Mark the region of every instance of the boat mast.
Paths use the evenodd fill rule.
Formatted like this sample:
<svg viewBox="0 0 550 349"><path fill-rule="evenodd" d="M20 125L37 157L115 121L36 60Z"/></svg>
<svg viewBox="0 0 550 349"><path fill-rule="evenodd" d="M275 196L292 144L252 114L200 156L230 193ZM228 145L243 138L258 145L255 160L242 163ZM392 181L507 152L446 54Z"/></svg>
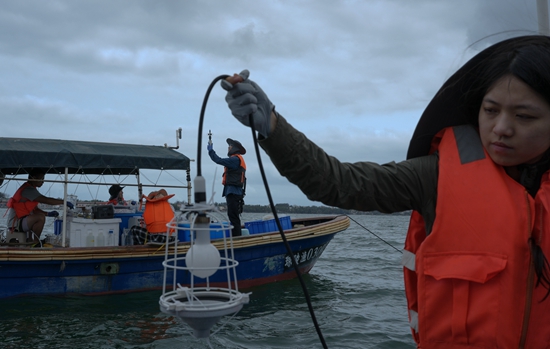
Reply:
<svg viewBox="0 0 550 349"><path fill-rule="evenodd" d="M538 31L540 35L550 36L549 20L548 5L548 0L537 0L537 4L538 26Z"/></svg>
<svg viewBox="0 0 550 349"><path fill-rule="evenodd" d="M68 175L68 167L65 167L65 178L63 188L64 186L63 207L63 211L62 232L62 246L66 248L66 240L67 232L66 234L67 222L67 213L68 209L67 207L68 183L69 180ZM72 204L76 204L76 202Z"/></svg>

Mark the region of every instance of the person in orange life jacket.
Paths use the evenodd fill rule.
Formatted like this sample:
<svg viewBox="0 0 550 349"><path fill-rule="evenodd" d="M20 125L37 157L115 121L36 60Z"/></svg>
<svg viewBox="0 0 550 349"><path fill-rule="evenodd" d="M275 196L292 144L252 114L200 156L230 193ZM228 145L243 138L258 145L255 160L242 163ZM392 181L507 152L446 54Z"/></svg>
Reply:
<svg viewBox="0 0 550 349"><path fill-rule="evenodd" d="M108 202L107 201L108 204L119 205L127 205L126 201L124 200L123 193L123 188L125 188L117 184L118 185L112 185L109 189L110 198Z"/></svg>
<svg viewBox="0 0 550 349"><path fill-rule="evenodd" d="M263 90L250 79L246 70L221 82L230 111L240 122L249 127L249 114L259 135L259 142L281 174L301 189L309 199L339 208L388 213L412 210L403 256L405 287L411 332L418 347L423 349L508 348L550 348L550 275L548 259L550 246L550 37L534 35L508 39L488 47L473 57L445 82L424 111L413 134L405 161L380 164L369 162L343 163L331 156L290 125L277 111Z"/></svg>
<svg viewBox="0 0 550 349"><path fill-rule="evenodd" d="M130 229L130 233L133 238L133 245L141 245L147 242L161 243L165 243L166 241L167 224L174 218L175 212L173 207L168 201L175 194L168 194L165 189L159 189L161 190L151 192L147 197L144 196L141 198L146 200L145 209L143 213L143 217L146 227L138 226L132 226ZM170 234L168 241L173 241L175 237Z"/></svg>
<svg viewBox="0 0 550 349"><path fill-rule="evenodd" d="M21 185L12 198L8 202L8 226L19 232L27 232L27 242L38 242L45 223L46 217L56 217L60 214L56 211L45 212L37 206L39 203L51 205L59 205L63 204L64 200L44 196L39 193L37 189L43 185L45 173L43 170L32 170L28 176L28 181ZM75 206L70 202L65 203L71 210Z"/></svg>
<svg viewBox="0 0 550 349"><path fill-rule="evenodd" d="M224 166L224 170L222 183L224 186L222 196L226 198L228 218L233 226L232 232L232 236L242 236L242 230L240 217L244 203L244 191L246 179L245 175L246 169L246 165L242 155L246 154L246 150L241 143L235 140L227 138L228 150L228 158L220 158L213 149L213 144L209 143L207 147L210 158L217 164Z"/></svg>

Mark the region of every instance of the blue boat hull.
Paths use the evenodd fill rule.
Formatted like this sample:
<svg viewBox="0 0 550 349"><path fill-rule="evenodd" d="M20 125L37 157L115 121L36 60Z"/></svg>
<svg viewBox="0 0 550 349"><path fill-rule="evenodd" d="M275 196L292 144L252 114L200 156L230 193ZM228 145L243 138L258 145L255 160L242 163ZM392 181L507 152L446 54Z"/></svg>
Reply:
<svg viewBox="0 0 550 349"><path fill-rule="evenodd" d="M164 279L164 270L162 263L165 259L165 249L158 246L123 246L121 247L89 248L54 248L50 249L0 248L0 281L3 286L0 289L0 298L31 295L58 295L73 294L96 295L153 290L162 288ZM244 288L296 277L289 255L277 232L260 236L243 237L235 240L234 255L239 264L236 271L239 288ZM285 235L302 273L309 272L337 232L344 230L349 226L349 218L342 216L337 216L309 226L288 231ZM212 286L227 284L225 271L218 271L208 279ZM176 276L178 282L187 284L191 282L189 272L180 270ZM170 270L167 274L167 286L173 283L174 275ZM199 286L204 279L194 278L194 284ZM189 245L181 245L184 252Z"/></svg>

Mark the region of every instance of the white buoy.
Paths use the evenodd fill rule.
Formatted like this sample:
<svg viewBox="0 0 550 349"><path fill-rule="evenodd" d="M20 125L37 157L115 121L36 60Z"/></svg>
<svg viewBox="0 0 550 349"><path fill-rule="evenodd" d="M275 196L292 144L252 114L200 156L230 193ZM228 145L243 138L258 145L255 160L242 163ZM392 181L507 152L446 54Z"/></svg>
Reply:
<svg viewBox="0 0 550 349"><path fill-rule="evenodd" d="M219 231L221 226L222 232L231 231L232 226L226 223L216 224L215 228L210 225L213 220L222 222L217 215L223 217L216 207L202 204L183 209L181 217L190 217L186 223L179 225L176 218L168 225L168 229L174 229L178 232L178 236L190 236L190 246L185 255L179 255L177 250L185 248L178 245L178 239L166 246L164 266L164 278L163 293L159 301L161 311L179 318L191 327L196 338L208 338L212 327L224 316L237 313L243 306L249 302L249 293L239 293L235 270L239 263L234 259L232 235L223 233L223 258L218 249L210 243L210 235L212 231ZM228 287L210 287L210 277L219 272L225 271L225 277L223 283ZM172 275L172 285L167 285L168 275ZM194 285L200 284L201 288Z"/></svg>

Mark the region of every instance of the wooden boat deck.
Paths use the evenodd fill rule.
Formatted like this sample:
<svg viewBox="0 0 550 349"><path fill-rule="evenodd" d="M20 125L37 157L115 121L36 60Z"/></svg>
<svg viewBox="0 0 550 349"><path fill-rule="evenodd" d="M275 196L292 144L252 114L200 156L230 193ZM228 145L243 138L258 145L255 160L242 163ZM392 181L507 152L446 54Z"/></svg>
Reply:
<svg viewBox="0 0 550 349"><path fill-rule="evenodd" d="M41 248L15 247L0 247L0 261L48 261L61 260L65 261L76 260L111 259L158 257L165 254L165 245L158 245L147 244L141 245L106 247L63 247ZM309 218L305 218L293 220L293 228L285 231L286 241L291 241L330 234L345 230L350 226L350 219L346 216L328 216ZM283 242L279 232L258 234L233 238L233 248L237 249ZM189 242L178 243L178 253L185 253L190 246ZM211 242L215 247L222 250L224 246L224 239L218 239ZM175 248L169 245L171 251Z"/></svg>

